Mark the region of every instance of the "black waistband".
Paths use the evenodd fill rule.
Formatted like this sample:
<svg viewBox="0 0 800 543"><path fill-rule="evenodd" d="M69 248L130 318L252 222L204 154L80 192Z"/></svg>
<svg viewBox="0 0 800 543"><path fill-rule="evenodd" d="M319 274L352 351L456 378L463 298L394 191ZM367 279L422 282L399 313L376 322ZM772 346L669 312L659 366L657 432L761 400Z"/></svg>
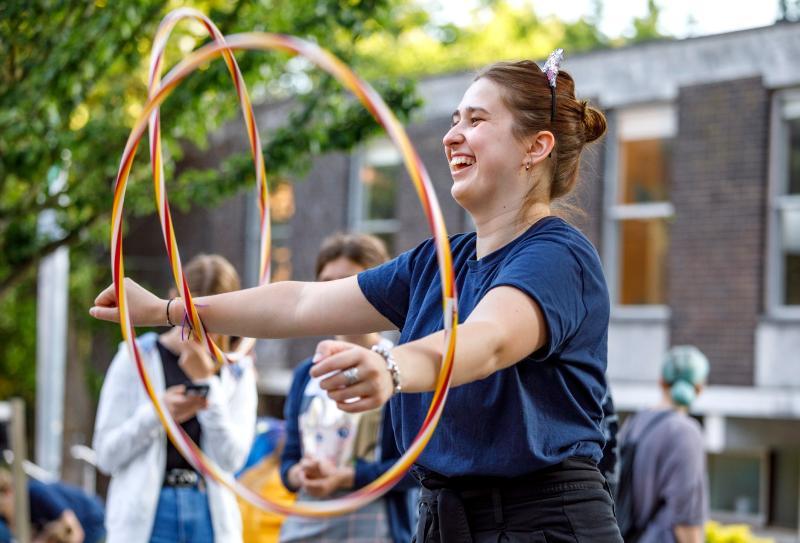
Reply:
<svg viewBox="0 0 800 543"><path fill-rule="evenodd" d="M422 467L414 466L410 471L424 488L433 490L447 488L463 493L490 488L507 489L523 487L529 488L576 482L597 482L604 483L604 479L595 462L587 458L571 457L555 465L517 477L509 478L476 476L456 477L447 477Z"/></svg>

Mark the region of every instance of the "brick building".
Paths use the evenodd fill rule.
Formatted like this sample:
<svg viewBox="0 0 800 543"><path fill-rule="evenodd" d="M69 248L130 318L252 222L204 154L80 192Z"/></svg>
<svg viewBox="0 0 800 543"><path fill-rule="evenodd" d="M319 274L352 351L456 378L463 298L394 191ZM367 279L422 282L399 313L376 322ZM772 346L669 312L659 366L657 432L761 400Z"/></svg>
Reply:
<svg viewBox="0 0 800 543"><path fill-rule="evenodd" d="M575 220L597 246L604 263L613 303L609 345L609 376L619 411L630 412L656 403L660 395L657 384L661 356L671 344L696 344L711 360L710 385L693 410L706 429L712 508L716 516L798 531L800 483L800 24L780 24L769 27L694 39L657 42L566 57L565 67L575 78L579 95L590 98L608 114L610 132L586 157L576 198L587 214ZM312 279L314 256L321 240L332 231L347 229L378 233L396 253L408 249L429 235L415 194L393 147L380 138L351 153L317 157L307 178L280 187L275 196L275 279ZM440 141L450 124L450 114L471 80L471 74L451 74L419 83L427 105L408 130L434 182L451 233L471 228L468 218L449 196L450 177ZM250 198L241 195L217 210L175 220L185 257L197 250L222 252L243 269L252 285L255 266L256 214ZM264 395L279 395L287 388L290 369L313 351L314 340L264 342L260 347L261 384ZM151 226L140 226L141 236L129 236L130 268L167 271L161 255L152 260ZM222 130L214 139L245 150L243 129L237 124ZM261 125L280 122L281 109L263 108Z"/></svg>

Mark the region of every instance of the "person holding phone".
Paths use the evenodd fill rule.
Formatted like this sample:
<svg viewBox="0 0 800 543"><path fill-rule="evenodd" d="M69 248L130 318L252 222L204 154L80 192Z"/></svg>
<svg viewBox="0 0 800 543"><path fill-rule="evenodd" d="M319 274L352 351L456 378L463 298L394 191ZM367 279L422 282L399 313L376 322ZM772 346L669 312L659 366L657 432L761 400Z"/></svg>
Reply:
<svg viewBox="0 0 800 543"><path fill-rule="evenodd" d="M230 491L202 477L168 440L154 409L139 380L124 342L111 364L102 388L95 427L94 444L100 470L111 476L107 502L106 526L108 533L107 543L177 543L236 542L242 540L241 518L235 498ZM191 339L184 340L179 326L159 335L147 333L138 340L153 384L170 414L189 436L222 468L234 472L244 464L254 436L257 398L253 361L248 357L215 373L213 361L204 346ZM183 270L192 293L202 296L238 290L241 284L236 271L226 259L217 255L198 255ZM232 347L228 336L215 336L215 341L226 351Z"/></svg>

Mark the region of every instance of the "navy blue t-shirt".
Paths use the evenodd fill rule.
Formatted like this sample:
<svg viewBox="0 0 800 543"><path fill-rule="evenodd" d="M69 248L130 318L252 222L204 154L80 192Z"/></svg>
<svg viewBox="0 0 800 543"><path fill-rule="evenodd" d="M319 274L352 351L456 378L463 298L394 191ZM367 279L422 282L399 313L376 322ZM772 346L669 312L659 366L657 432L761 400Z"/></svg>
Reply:
<svg viewBox="0 0 800 543"><path fill-rule="evenodd" d="M600 425L603 414L601 406L606 390L607 335L609 318L609 296L597 251L579 231L561 219L549 216L503 247L477 261L475 232L450 237L458 296L459 320L464 322L489 289L511 285L533 298L541 309L547 325L547 344L516 364L486 378L451 389L439 425L416 464L445 476L482 476L517 477L555 464L569 457L584 457L599 461L604 440ZM402 332L398 344L413 341L443 329L441 289L434 242L429 240L381 266L360 273L357 280L367 300ZM421 427L433 393L402 393L391 398L395 435L401 450L406 450Z"/></svg>

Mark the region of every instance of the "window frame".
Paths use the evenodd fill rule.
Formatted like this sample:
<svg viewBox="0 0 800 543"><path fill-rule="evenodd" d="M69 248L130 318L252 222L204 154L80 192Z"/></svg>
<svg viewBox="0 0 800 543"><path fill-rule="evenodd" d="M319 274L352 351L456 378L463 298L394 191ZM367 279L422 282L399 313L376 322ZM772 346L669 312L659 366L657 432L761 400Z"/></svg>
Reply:
<svg viewBox="0 0 800 543"><path fill-rule="evenodd" d="M351 231L375 235L390 235L394 237L401 231L402 225L401 220L397 218L397 207L400 202L395 201L395 219L367 219L365 207L368 195L365 185L361 182L360 173L362 168L367 162L368 155L372 152L385 152L389 151L397 157L397 165L403 166L402 156L391 141L385 137L375 139L358 146L351 156L348 189L348 226ZM398 180L397 184L396 200L399 196L401 188L401 180Z"/></svg>
<svg viewBox="0 0 800 543"><path fill-rule="evenodd" d="M725 523L737 523L745 522L759 528L766 527L769 516L769 497L771 486L769 478L771 469L771 459L768 448L758 448L752 449L746 448L744 449L727 449L714 453L707 453L706 462L706 470L708 478L708 489L709 511L713 517ZM758 503L759 512L746 514L728 510L716 509L711 506L712 495L711 465L711 455L718 457L737 458L756 460L759 464L758 468L759 474Z"/></svg>
<svg viewBox="0 0 800 543"><path fill-rule="evenodd" d="M767 208L767 231L765 285L765 304L767 316L777 320L785 320L800 321L800 305L787 305L783 303L785 278L785 269L782 256L782 240L780 219L783 213L789 210L800 210L800 194L788 195L788 170L787 166L788 150L787 127L786 121L800 119L800 87L774 92L771 102Z"/></svg>
<svg viewBox="0 0 800 543"><path fill-rule="evenodd" d="M608 284L612 317L618 320L667 320L671 314L668 304L620 304L619 299L621 273L619 261L621 241L620 236L620 224L622 220L639 219L670 219L674 217L674 205L669 201L628 204L620 204L621 175L620 155L622 142L661 138L674 138L677 134L677 110L674 102L656 102L622 107L607 113L609 120L604 177L606 181L603 196L603 216L602 253Z"/></svg>

